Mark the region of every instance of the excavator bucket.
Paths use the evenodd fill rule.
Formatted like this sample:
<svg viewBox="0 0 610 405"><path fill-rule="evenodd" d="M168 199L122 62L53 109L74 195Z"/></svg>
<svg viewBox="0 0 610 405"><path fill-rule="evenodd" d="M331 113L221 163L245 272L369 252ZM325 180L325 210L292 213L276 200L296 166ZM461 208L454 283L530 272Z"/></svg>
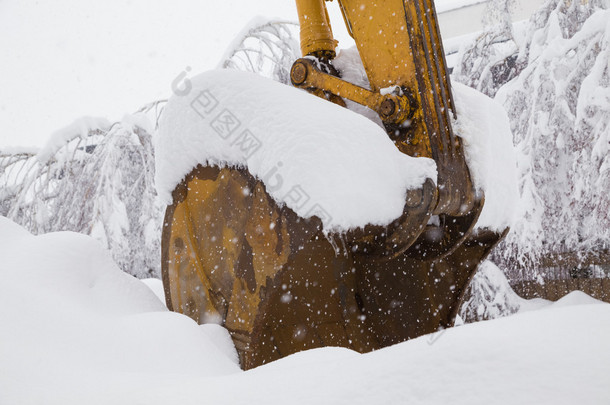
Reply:
<svg viewBox="0 0 610 405"><path fill-rule="evenodd" d="M364 353L452 326L463 295L477 267L504 234L474 227L485 201L481 193L474 190L459 136L452 133L451 115L455 112L432 0L339 0L349 30L355 39L370 85L362 89L341 80L333 69L319 69L320 64L332 67L334 44L323 0L298 0L303 52L311 58L295 62L292 73L292 84L334 101L347 98L378 110L389 136L400 151L414 157L429 157L435 160L439 178L407 193L403 214L387 226L365 226L339 235L345 246L338 250L319 217L302 218L287 206L274 201L264 182L243 168L199 164L173 191L173 204L167 207L162 238L162 272L168 308L186 314L199 323L216 322L229 330L238 352L242 368L249 369L302 350L326 346L342 346Z"/></svg>

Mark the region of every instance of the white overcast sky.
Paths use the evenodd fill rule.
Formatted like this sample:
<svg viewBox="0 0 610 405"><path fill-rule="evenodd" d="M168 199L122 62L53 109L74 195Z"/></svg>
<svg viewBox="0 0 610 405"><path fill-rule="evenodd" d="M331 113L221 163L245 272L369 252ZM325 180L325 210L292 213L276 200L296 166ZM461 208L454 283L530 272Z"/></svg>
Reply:
<svg viewBox="0 0 610 405"><path fill-rule="evenodd" d="M295 2L288 0L154 0L46 0L0 0L0 146L42 146L52 132L66 126L80 116L101 116L116 120L149 102L169 97L171 80L189 65L196 72L214 68L235 34L252 18L258 15L297 20ZM348 39L336 2L328 4L335 33L344 46Z"/></svg>

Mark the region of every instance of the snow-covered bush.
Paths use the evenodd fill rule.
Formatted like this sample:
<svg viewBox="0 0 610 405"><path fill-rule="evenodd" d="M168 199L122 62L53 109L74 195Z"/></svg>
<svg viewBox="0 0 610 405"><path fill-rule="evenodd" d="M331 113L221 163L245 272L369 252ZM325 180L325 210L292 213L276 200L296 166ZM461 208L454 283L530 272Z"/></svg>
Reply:
<svg viewBox="0 0 610 405"><path fill-rule="evenodd" d="M453 79L474 88L493 98L499 88L510 80L518 75L523 68L523 64L518 58L519 49L515 39L510 16L510 12L515 0L494 0L487 3L485 18L486 29L474 41L464 44L460 50L457 62L453 71Z"/></svg>
<svg viewBox="0 0 610 405"><path fill-rule="evenodd" d="M152 144L153 129L149 119L142 113L125 117L121 122L112 124L103 119L85 117L53 135L45 147L36 153L8 151L0 153L0 213L22 225L35 234L57 231L73 231L93 236L111 250L114 258L123 270L138 277L160 276L160 238L163 209L156 200L156 194L153 182L154 172L154 158ZM153 104L146 111L152 111Z"/></svg>
<svg viewBox="0 0 610 405"><path fill-rule="evenodd" d="M256 17L246 25L242 31L235 38L220 62L219 67L253 72L265 77L270 78L285 84L290 83L290 70L294 61L301 56L299 37L298 38L299 24L291 22L278 20L267 20L260 17Z"/></svg>
<svg viewBox="0 0 610 405"><path fill-rule="evenodd" d="M523 300L512 289L509 284L508 280L502 271L496 265L489 261L485 261L480 265L465 294L465 300L460 309L459 314L463 321L467 323L498 318L510 315L518 311Z"/></svg>
<svg viewBox="0 0 610 405"><path fill-rule="evenodd" d="M518 48L511 33L498 28L493 28L484 33L466 48L461 51L460 58L453 71L453 79L476 89L490 97L494 97L499 88L507 82L516 77L523 67L517 56Z"/></svg>
<svg viewBox="0 0 610 405"><path fill-rule="evenodd" d="M491 40L483 36L465 52L455 79L495 95L508 112L518 154L521 200L517 210L518 214L509 235L496 251L494 258L509 270L511 278L534 278L537 274L521 270L534 268L542 258L566 254L583 259L593 257L598 262L609 259L610 233L610 92L610 2L602 0L582 1L549 0L529 21L523 40L518 45L518 49L502 60L501 54L496 54L497 60L490 58L482 45ZM495 81L488 78L492 67L510 63L517 69L502 80ZM480 65L472 63L479 57Z"/></svg>

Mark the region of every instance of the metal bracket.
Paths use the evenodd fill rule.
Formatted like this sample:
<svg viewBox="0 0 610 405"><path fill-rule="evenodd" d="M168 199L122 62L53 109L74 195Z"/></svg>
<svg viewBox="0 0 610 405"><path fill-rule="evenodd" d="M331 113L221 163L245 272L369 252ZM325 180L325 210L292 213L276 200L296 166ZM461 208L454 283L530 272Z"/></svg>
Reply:
<svg viewBox="0 0 610 405"><path fill-rule="evenodd" d="M329 92L337 96L345 98L372 109L377 112L384 123L389 124L401 124L412 118L418 108L415 99L409 95L408 91L397 91L391 94L383 95L353 84L332 75L322 72L316 65L314 60L307 58L299 58L293 65L291 71L291 81L294 86L310 91L321 90Z"/></svg>

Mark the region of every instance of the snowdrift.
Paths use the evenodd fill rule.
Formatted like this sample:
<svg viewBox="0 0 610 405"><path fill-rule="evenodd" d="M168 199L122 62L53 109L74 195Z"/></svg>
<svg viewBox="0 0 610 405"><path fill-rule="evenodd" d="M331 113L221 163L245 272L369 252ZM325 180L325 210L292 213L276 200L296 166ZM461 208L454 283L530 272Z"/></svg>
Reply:
<svg viewBox="0 0 610 405"><path fill-rule="evenodd" d="M0 334L0 403L5 404L181 404L332 404L511 404L524 403L547 404L610 404L607 382L610 372L610 352L606 349L610 336L610 306L576 293L544 309L497 320L463 326L413 340L364 355L340 348L326 348L303 352L248 372L239 371L227 333L216 325L199 326L185 316L168 312L157 298L143 283L120 271L100 244L87 236L65 232L34 236L5 218L0 217Z"/></svg>

